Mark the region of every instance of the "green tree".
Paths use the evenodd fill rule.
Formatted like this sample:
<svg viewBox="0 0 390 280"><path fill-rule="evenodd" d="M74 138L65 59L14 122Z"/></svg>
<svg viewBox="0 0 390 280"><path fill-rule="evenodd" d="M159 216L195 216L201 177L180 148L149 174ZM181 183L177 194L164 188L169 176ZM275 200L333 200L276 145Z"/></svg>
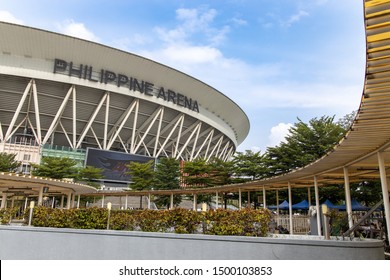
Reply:
<svg viewBox="0 0 390 280"><path fill-rule="evenodd" d="M210 172L209 177L210 175L211 183L210 181L211 186L219 186L229 184L232 182L233 165L233 161L225 161L221 159L217 158L213 158L209 163L210 167Z"/></svg>
<svg viewBox="0 0 390 280"><path fill-rule="evenodd" d="M253 180L259 179L263 177L265 173L265 170L263 156L260 152L254 152L250 150L246 150L245 153L241 152L237 152L233 157L232 162L232 171L235 177L237 178L236 181L240 181Z"/></svg>
<svg viewBox="0 0 390 280"><path fill-rule="evenodd" d="M155 176L154 166L154 162L155 161L151 160L145 163L133 162L131 162L125 166L130 170L126 173L131 176L131 186L130 184L131 189L138 190L142 190L149 189L153 185ZM140 208L142 208L142 200L143 196L140 196Z"/></svg>
<svg viewBox="0 0 390 280"><path fill-rule="evenodd" d="M31 164L35 170L32 171L32 175L45 177L56 179L71 178L77 178L78 174L78 170L76 167L77 162L74 160L64 157L66 158L46 157L41 158L41 164Z"/></svg>
<svg viewBox="0 0 390 280"><path fill-rule="evenodd" d="M10 154L2 152L0 154L0 171L2 172L15 171L21 164L21 163L15 160L16 154Z"/></svg>
<svg viewBox="0 0 390 280"><path fill-rule="evenodd" d="M81 168L78 170L78 174L77 179L80 180L84 180L86 181L88 185L90 185L94 187L98 187L98 184L94 182L95 180L102 179L103 177L103 169L94 167L92 166L88 166Z"/></svg>
<svg viewBox="0 0 390 280"><path fill-rule="evenodd" d="M202 159L194 159L196 160L186 162L184 163L183 172L183 180L186 187L208 187L212 186L212 180L210 176L210 172L212 171L210 163L209 165L206 160Z"/></svg>
<svg viewBox="0 0 390 280"><path fill-rule="evenodd" d="M155 172L155 177L154 188L157 189L171 190L172 189L180 189L180 165L179 161L174 158L164 158L166 157L160 159L156 165ZM170 201L170 197L164 196L157 196L155 200L154 200L158 207L165 206L169 209ZM173 202L175 206L176 205L180 204L181 200L181 196L174 196Z"/></svg>
<svg viewBox="0 0 390 280"><path fill-rule="evenodd" d="M318 159L323 156L335 146L345 134L345 129L338 124L334 122L334 117L324 116L320 118L313 118L307 124L298 118L298 122L293 125L289 130L289 132L284 141L279 146L267 148L264 160L267 168L267 176L273 176L282 174L304 166Z"/></svg>

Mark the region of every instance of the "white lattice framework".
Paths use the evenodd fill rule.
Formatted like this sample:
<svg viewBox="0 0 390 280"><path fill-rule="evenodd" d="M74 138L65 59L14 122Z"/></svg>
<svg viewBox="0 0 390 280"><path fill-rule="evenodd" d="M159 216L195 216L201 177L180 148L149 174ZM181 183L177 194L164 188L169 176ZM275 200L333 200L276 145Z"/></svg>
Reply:
<svg viewBox="0 0 390 280"><path fill-rule="evenodd" d="M226 160L235 152L235 145L230 139L213 127L182 112L134 97L102 90L93 89L73 84L65 84L57 82L4 75L0 75L0 92L2 99L0 106L0 142L10 142L16 136L29 129L38 144L42 147L49 144L67 146L76 149L84 148L88 146L95 147L105 150L118 150L128 153L145 155L155 157L165 156L185 160L192 160L196 158L202 158L208 160L214 157Z"/></svg>

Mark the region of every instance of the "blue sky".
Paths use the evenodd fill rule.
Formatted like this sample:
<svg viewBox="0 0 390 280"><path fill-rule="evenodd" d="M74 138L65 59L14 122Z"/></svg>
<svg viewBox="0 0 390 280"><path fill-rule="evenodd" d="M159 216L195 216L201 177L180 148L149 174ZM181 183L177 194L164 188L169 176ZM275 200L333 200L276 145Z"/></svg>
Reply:
<svg viewBox="0 0 390 280"><path fill-rule="evenodd" d="M296 122L298 117L304 121L325 115L340 118L358 108L363 88L365 65L365 43L363 17L363 2L354 0L207 0L182 1L176 0L106 1L6 0L0 0L0 20L7 21L70 35L94 41L144 56L177 69L199 79L222 92L238 104L248 115L251 125L251 130L245 141L238 148L239 152L249 149L264 152L267 146L275 146L283 140L289 126Z"/></svg>

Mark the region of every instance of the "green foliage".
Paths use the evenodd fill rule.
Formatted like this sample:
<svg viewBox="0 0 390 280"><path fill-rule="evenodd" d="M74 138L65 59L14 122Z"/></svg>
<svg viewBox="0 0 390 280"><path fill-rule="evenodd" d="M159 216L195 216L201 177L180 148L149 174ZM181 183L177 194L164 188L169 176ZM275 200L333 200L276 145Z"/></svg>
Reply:
<svg viewBox="0 0 390 280"><path fill-rule="evenodd" d="M0 154L0 172L12 172L16 170L21 164L21 163L15 160L16 154L10 154L2 152Z"/></svg>
<svg viewBox="0 0 390 280"><path fill-rule="evenodd" d="M338 210L332 209L331 209L329 213L326 215L329 217L330 231L330 232L332 236L340 236L345 232L347 231L349 227L348 222L348 214L345 212L339 212Z"/></svg>
<svg viewBox="0 0 390 280"><path fill-rule="evenodd" d="M212 186L212 180L210 176L210 174L212 170L211 165L206 162L206 160L202 159L194 159L196 160L186 162L184 163L183 172L183 178L184 184L188 187L208 187Z"/></svg>
<svg viewBox="0 0 390 280"><path fill-rule="evenodd" d="M266 236L268 229L268 225L271 219L271 215L270 211L262 209L244 209L237 211L219 209L214 211L209 211L206 215L206 222L207 226L206 233L214 235L229 235L252 236Z"/></svg>
<svg viewBox="0 0 390 280"><path fill-rule="evenodd" d="M0 209L0 224L9 224L13 216L14 217L15 217L17 212L18 212L18 208L16 207L12 208Z"/></svg>
<svg viewBox="0 0 390 280"><path fill-rule="evenodd" d="M155 176L154 189L180 189L180 184L179 180L180 178L180 166L179 161L173 158L161 158L156 165L155 172ZM168 208L170 204L170 196L157 196L154 201L158 207L164 206ZM181 196L174 196L173 201L174 205L179 205L181 201Z"/></svg>
<svg viewBox="0 0 390 280"><path fill-rule="evenodd" d="M145 163L131 162L132 163L126 165L129 169L128 173L131 177L132 184L131 185L131 189L138 190L142 190L150 188L153 184L154 180L154 173L153 166L154 162L152 160Z"/></svg>
<svg viewBox="0 0 390 280"><path fill-rule="evenodd" d="M251 209L245 209L234 211L220 209L207 212L198 212L184 209L160 210L143 210L139 211L129 210L112 210L110 217L110 229L117 230L139 230L149 232L197 233L202 232L206 234L219 235L266 236L269 222L270 222L270 211L262 209L257 210ZM89 229L106 229L108 220L108 210L103 208L69 209L71 210L53 209L40 206L34 208L33 212L32 225L42 227L70 228ZM25 214L28 221L28 209Z"/></svg>
<svg viewBox="0 0 390 280"><path fill-rule="evenodd" d="M87 166L84 168L80 168L78 171L78 178L86 180L90 182L90 181L103 178L103 169L94 167L92 166Z"/></svg>
<svg viewBox="0 0 390 280"><path fill-rule="evenodd" d="M264 159L264 155L261 155L260 152L254 152L250 150L246 150L245 153L237 152L234 156L232 160L233 170L234 175L240 178L246 178L246 180L255 180L264 177L265 172Z"/></svg>
<svg viewBox="0 0 390 280"><path fill-rule="evenodd" d="M75 167L77 163L76 161L65 157L66 158L47 157L43 157L39 165L35 164L31 164L34 169L32 173L33 175L38 176L46 177L56 179L70 178L74 178L78 176L77 168Z"/></svg>
<svg viewBox="0 0 390 280"><path fill-rule="evenodd" d="M308 123L305 123L298 118L298 122L294 124L294 126L289 129L289 134L279 146L267 148L264 160L267 172L267 176L270 177L282 174L304 166L318 159L323 156L333 148L338 143L345 133L345 129L338 124L334 122L334 117L324 116L318 119L316 118L311 119Z"/></svg>

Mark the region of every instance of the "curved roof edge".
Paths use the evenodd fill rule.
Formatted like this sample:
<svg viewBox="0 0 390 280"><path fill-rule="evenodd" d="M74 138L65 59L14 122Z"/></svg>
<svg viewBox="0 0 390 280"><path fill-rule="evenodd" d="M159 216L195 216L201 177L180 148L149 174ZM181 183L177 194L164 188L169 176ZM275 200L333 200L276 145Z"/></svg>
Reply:
<svg viewBox="0 0 390 280"><path fill-rule="evenodd" d="M115 52L120 53L134 57L138 59L144 60L154 64L164 69L168 69L173 72L183 77L186 77L196 82L200 85L209 89L212 94L212 92L219 95L223 98L229 103L238 111L233 114L229 109L226 115L222 108L215 106L215 108L211 107L215 104L207 104L208 110L211 112L215 112L215 116L224 116L220 118L229 124L234 124L234 120L241 117L240 125L235 124L235 130L240 132L237 136L237 145L239 145L244 141L247 136L249 132L250 126L249 118L240 106L234 101L226 95L220 91L206 83L201 81L201 80L183 72L172 67L161 63L149 58L144 57L136 54L96 42L55 32L46 30L39 28L12 23L0 21L0 24L6 25L33 31L71 39L79 42L82 44L91 44L102 48L111 50ZM239 117L237 117L237 113L242 115Z"/></svg>

